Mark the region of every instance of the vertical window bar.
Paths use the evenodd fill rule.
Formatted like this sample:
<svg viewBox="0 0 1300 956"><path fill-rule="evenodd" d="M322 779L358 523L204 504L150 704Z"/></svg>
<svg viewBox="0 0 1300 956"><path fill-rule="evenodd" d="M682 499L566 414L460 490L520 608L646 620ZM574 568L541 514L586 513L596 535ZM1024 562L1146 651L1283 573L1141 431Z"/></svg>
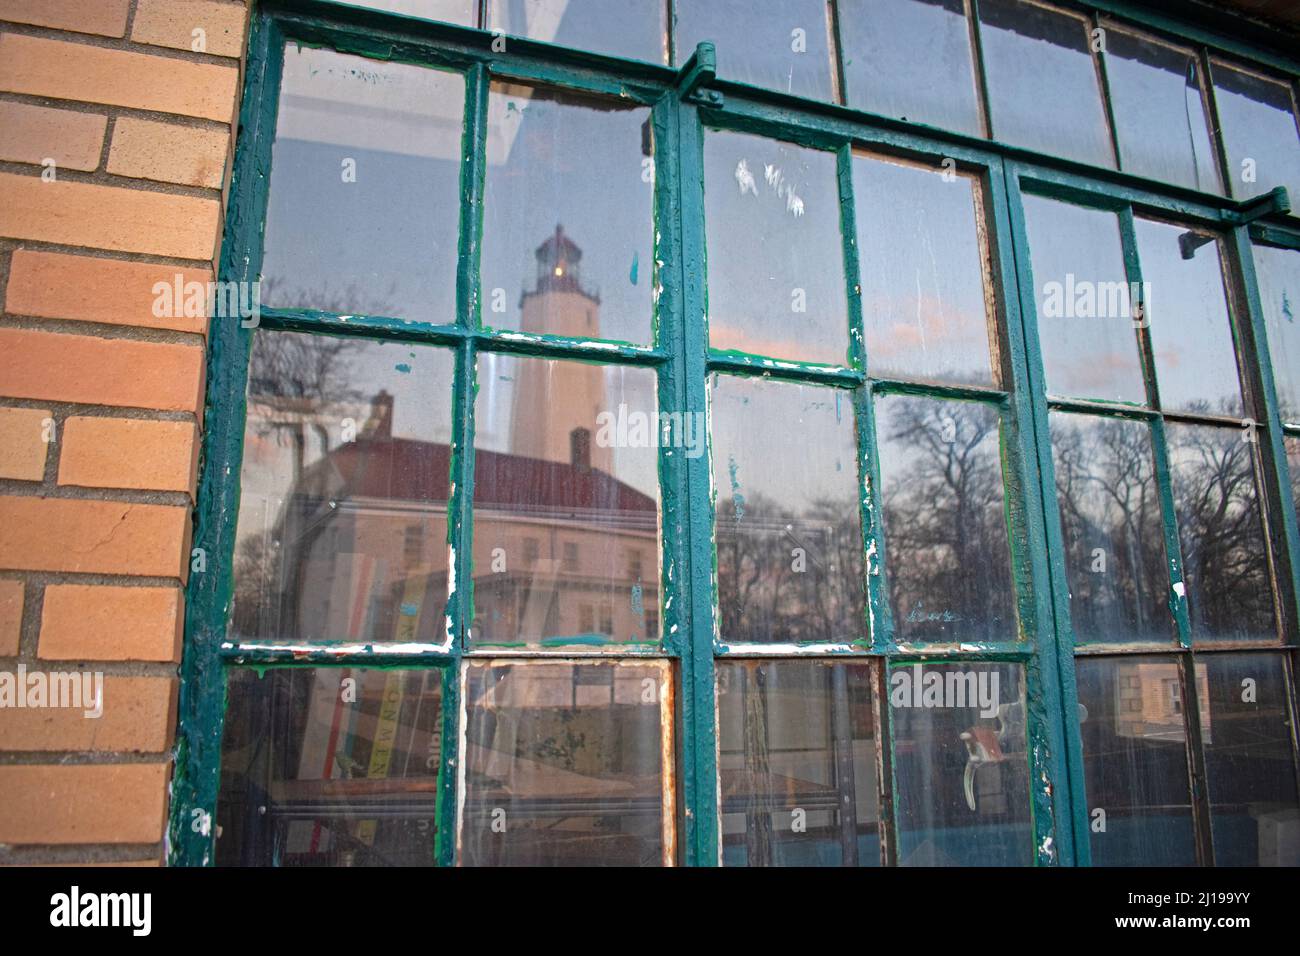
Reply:
<svg viewBox="0 0 1300 956"><path fill-rule="evenodd" d="M1155 465L1163 518L1170 587L1170 607L1174 614L1181 647L1191 647L1191 630L1174 500L1165 426L1163 415L1157 413L1151 420ZM1119 212L1120 233L1126 280L1129 284L1130 298L1136 296L1141 309L1141 321L1135 330L1149 408L1158 412L1160 408L1158 385L1150 336L1150 320L1143 297L1142 275L1136 239L1134 216L1131 205L1125 205Z"/></svg>
<svg viewBox="0 0 1300 956"><path fill-rule="evenodd" d="M1120 148L1108 75L1105 30L1099 13L1094 12L1089 19L1092 28L1088 40L1098 75L1099 85L1116 169L1122 171L1124 167ZM1100 48L1095 46L1098 33L1101 38Z"/></svg>
<svg viewBox="0 0 1300 956"><path fill-rule="evenodd" d="M461 708L461 656L469 641L473 615L472 553L474 465L474 417L477 351L474 339L468 336L457 348L453 401L453 432L450 459L452 489L447 534L453 580L449 593L447 626L452 658L444 673L442 768L439 780L436 853L439 865L454 866L459 832L457 787L462 767L458 764ZM486 163L487 99L489 80L486 65L476 64L467 71L461 178L460 252L457 277L457 321L461 326L477 327L479 319L479 274L482 227L482 201Z"/></svg>
<svg viewBox="0 0 1300 956"><path fill-rule="evenodd" d="M1211 810L1201 729L1200 702L1195 676L1196 656L1189 651L1179 655L1183 715L1188 744L1186 749L1191 788L1193 823L1197 846L1197 861L1200 866L1214 866L1213 836L1210 814Z"/></svg>
<svg viewBox="0 0 1300 956"><path fill-rule="evenodd" d="M1037 639L1040 665L1026 679L1037 679L1042 699L1041 718L1048 730L1054 787L1053 798L1059 864L1086 866L1091 865L1081 731L1078 723L1073 630L1069 625L1068 579L1059 514L1053 511L1056 502L1054 473L1041 346L1037 324L1037 308L1018 167L1006 163L989 178L997 247L1002 250L1000 270L1009 346L1021 341L1020 360L1013 354L1013 372L1018 376L1012 399L1021 410L1023 427L1032 428L1039 484L1037 504L1043 519L1047 554L1045 574L1035 591L1044 625L1050 615L1055 625L1050 629L1040 625ZM1023 370L1015 371L1015 361L1024 361Z"/></svg>
<svg viewBox="0 0 1300 956"><path fill-rule="evenodd" d="M1045 393L1036 325L1030 330L1030 317L1037 318L1018 187L1012 204L1005 167L997 161L980 184L980 224L990 266L995 313L1001 317L997 344L1009 409L1014 415L1012 459L1014 488L1010 500L1022 503L1013 512L1012 558L1020 627L1034 651L1026 670L1027 727L1036 861L1039 865L1075 865L1079 848L1072 809L1071 743L1082 747L1068 723L1074 716L1073 645L1068 629L1057 626L1063 619L1056 601L1068 601L1068 588L1052 588L1052 581L1065 581L1064 554L1054 518L1047 508L1055 499L1046 403L1034 398ZM1060 667L1060 654L1068 655L1068 667Z"/></svg>
<svg viewBox="0 0 1300 956"><path fill-rule="evenodd" d="M1241 335L1240 349L1249 370L1247 391L1259 397L1252 411L1259 414L1261 401L1265 418L1263 431L1267 447L1261 466L1270 480L1261 481L1261 498L1280 521L1266 521L1267 537L1275 551L1273 577L1285 643L1295 646L1300 643L1300 538L1294 498L1291 493L1291 478L1270 353L1248 226L1238 226L1228 233L1225 242L1229 247L1228 261L1235 264L1235 280L1229 283L1233 298L1238 304L1236 325ZM1276 561L1285 555L1285 568ZM1284 575L1287 587L1282 587Z"/></svg>
<svg viewBox="0 0 1300 956"><path fill-rule="evenodd" d="M986 75L979 14L978 0L965 0L965 11L974 59L973 63L977 88L977 99L984 129L984 134L987 139L996 141L996 135L991 108Z"/></svg>
<svg viewBox="0 0 1300 956"><path fill-rule="evenodd" d="M241 461L246 383L253 331L234 321L212 321L207 378L207 435L223 437L222 445L207 444L196 501L196 517L191 548L207 551L207 571L190 573L185 593L185 633L178 704L179 734L173 777L168 839L169 863L212 866L215 859L216 805L220 782L220 752L225 712L225 677L218 647L225 636L233 589L232 568L241 472L228 463ZM283 35L273 21L256 16L251 20L245 88L261 94L243 98L227 222L241 225L239 239L224 243L218 277L223 281L252 282L260 274L270 161L284 51Z"/></svg>
<svg viewBox="0 0 1300 956"><path fill-rule="evenodd" d="M887 867L898 866L897 828L893 750L893 737L889 698L888 659L882 656L875 659L874 673L873 716L876 732L876 756L879 805L878 826L880 845L881 865Z"/></svg>
<svg viewBox="0 0 1300 956"><path fill-rule="evenodd" d="M848 103L846 76L844 61L843 34L841 29L837 0L827 0L828 47L832 62L833 91L835 96L835 102L842 105Z"/></svg>
<svg viewBox="0 0 1300 956"><path fill-rule="evenodd" d="M1208 49L1204 46L1197 48L1204 94L1210 117L1212 138L1225 196L1237 199L1234 172L1231 167L1226 145L1223 138L1210 55Z"/></svg>
<svg viewBox="0 0 1300 956"><path fill-rule="evenodd" d="M689 738L685 747L683 774L687 781L684 844L687 865L718 866L721 852L717 773L714 642L715 638L715 555L713 539L712 472L712 436L706 436L707 454L685 461L688 494L686 539L690 557L684 600L680 613L687 615L687 647L683 647L682 708L684 729ZM707 410L708 392L707 363L708 345L706 260L703 179L703 128L697 108L678 101L673 107L677 117L678 166L675 170L680 217L678 251L673 260L681 278L678 314L681 322L681 353L674 361L679 369L685 410Z"/></svg>

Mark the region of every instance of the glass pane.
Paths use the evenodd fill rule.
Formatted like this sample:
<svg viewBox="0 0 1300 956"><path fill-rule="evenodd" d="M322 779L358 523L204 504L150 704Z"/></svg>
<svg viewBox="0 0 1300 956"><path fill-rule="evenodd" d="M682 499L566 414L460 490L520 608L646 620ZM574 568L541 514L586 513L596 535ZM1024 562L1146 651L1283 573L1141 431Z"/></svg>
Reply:
<svg viewBox="0 0 1300 956"><path fill-rule="evenodd" d="M1160 399L1162 409L1241 417L1243 408L1218 243L1213 236L1185 230L1173 225L1138 219L1135 228Z"/></svg>
<svg viewBox="0 0 1300 956"><path fill-rule="evenodd" d="M1300 309L1300 252L1273 247L1255 245L1253 251L1261 306L1267 333L1268 351L1272 367L1280 413L1284 422L1300 424L1300 326L1296 322Z"/></svg>
<svg viewBox="0 0 1300 956"><path fill-rule="evenodd" d="M722 640L728 644L829 642L847 644L865 638L864 551L860 520L855 420L851 393L838 389L715 374L710 389L718 599Z"/></svg>
<svg viewBox="0 0 1300 956"><path fill-rule="evenodd" d="M979 385L995 384L990 348L997 349L979 193L972 177L961 175L946 183L937 171L857 155L852 166L868 370L873 377L933 380Z"/></svg>
<svg viewBox="0 0 1300 956"><path fill-rule="evenodd" d="M261 299L266 306L380 315L445 324L456 321L460 156L465 92L462 75L291 45L286 45L266 220Z"/></svg>
<svg viewBox="0 0 1300 956"><path fill-rule="evenodd" d="M694 458L703 453L703 421L680 415L665 432L657 415L655 372L647 369L481 353L477 377L473 540L475 588L472 640L475 646L556 647L657 642L659 637L658 559L658 442L673 443Z"/></svg>
<svg viewBox="0 0 1300 956"><path fill-rule="evenodd" d="M963 0L838 0L840 30L843 38L844 70L849 106L904 120L977 135L983 134L977 103L969 26L965 17ZM937 69L942 81L935 82Z"/></svg>
<svg viewBox="0 0 1300 956"><path fill-rule="evenodd" d="M283 332L260 332L255 336L250 365L235 555L233 633L241 638L301 642L444 643L448 583L447 514L453 356L447 351L419 346Z"/></svg>
<svg viewBox="0 0 1300 956"><path fill-rule="evenodd" d="M1200 83L1200 65L1194 53L1108 27L1106 31L1106 70L1122 163L1127 172L1203 191L1221 192Z"/></svg>
<svg viewBox="0 0 1300 956"><path fill-rule="evenodd" d="M1024 209L1030 249L1038 315L1038 328L1048 393L1052 395L1145 404L1145 387L1139 359L1132 300L1124 266L1117 215L1025 194Z"/></svg>
<svg viewBox="0 0 1300 956"><path fill-rule="evenodd" d="M488 29L578 49L661 63L667 63L666 3L662 0L635 0L631 2L611 3L606 0L488 0Z"/></svg>
<svg viewBox="0 0 1300 956"><path fill-rule="evenodd" d="M1173 618L1168 608L1169 586L1162 517L1149 426L1137 421L1052 412L1050 418L1054 468L1069 584L1071 622L1077 643L1098 642L1168 641L1176 637Z"/></svg>
<svg viewBox="0 0 1300 956"><path fill-rule="evenodd" d="M991 107L994 138L1000 141L1101 166L1114 166L1113 158L1086 21L1079 17L1019 0L980 0L979 9L984 63Z"/></svg>
<svg viewBox="0 0 1300 956"><path fill-rule="evenodd" d="M673 751L670 736L672 696L667 662L508 663L473 660L466 663L463 809L458 861L468 866L552 866L563 865L656 866L672 860L672 768L666 761Z"/></svg>
<svg viewBox="0 0 1300 956"><path fill-rule="evenodd" d="M875 426L879 451L886 545L885 557L896 640L944 642L1006 641L1018 639L1012 586L998 410L990 406L971 402L944 401L901 395L877 397Z"/></svg>
<svg viewBox="0 0 1300 956"><path fill-rule="evenodd" d="M1217 60L1212 66L1215 82L1215 94L1223 141L1229 164L1228 172L1233 196L1246 198L1263 194L1279 185L1286 186L1292 196L1300 194L1300 145L1292 97L1287 85L1230 67Z"/></svg>
<svg viewBox="0 0 1300 956"><path fill-rule="evenodd" d="M246 866L428 866L434 863L443 722L441 672L437 670L373 670L350 668L272 668L262 676L254 669L227 670L227 705L221 750L221 777L216 830L216 864Z"/></svg>
<svg viewBox="0 0 1300 956"><path fill-rule="evenodd" d="M1300 866L1300 795L1297 790L1288 684L1283 658L1277 654L1208 654L1198 657L1198 667L1208 672L1208 680L1198 680L1205 757L1215 858L1218 866Z"/></svg>
<svg viewBox="0 0 1300 956"><path fill-rule="evenodd" d="M1172 488L1178 523L1193 638L1199 641L1222 639L1276 639L1276 631L1267 552L1255 480L1252 430L1172 423L1167 425Z"/></svg>
<svg viewBox="0 0 1300 956"><path fill-rule="evenodd" d="M782 358L842 365L848 365L848 320L835 154L744 134L707 131L704 145L708 288L708 316L711 347Z"/></svg>
<svg viewBox="0 0 1300 956"><path fill-rule="evenodd" d="M1078 658L1075 665L1089 823L1092 864L1099 866L1195 866L1196 846L1193 828L1180 665L1173 658L1128 656L1120 658Z"/></svg>
<svg viewBox="0 0 1300 956"><path fill-rule="evenodd" d="M477 0L338 0L350 5L455 23L466 26L475 26Z"/></svg>
<svg viewBox="0 0 1300 956"><path fill-rule="evenodd" d="M763 661L718 661L718 748L723 864L729 866L879 866L880 862L878 787L876 771L877 738L872 705L872 665L809 660Z"/></svg>
<svg viewBox="0 0 1300 956"><path fill-rule="evenodd" d="M653 268L653 153L649 109L618 101L511 84L493 83L488 102L487 164L481 270L481 321L484 326L529 332L645 343L651 338Z"/></svg>
<svg viewBox="0 0 1300 956"><path fill-rule="evenodd" d="M828 102L834 98L830 49L830 32L826 0L676 0L674 28L676 63L685 64L701 41L713 42L717 50L718 70L721 77Z"/></svg>
<svg viewBox="0 0 1300 956"><path fill-rule="evenodd" d="M889 678L898 828L898 861L904 866L1020 866L1033 862L1023 667L1011 664L982 663L978 664L907 664L890 667Z"/></svg>

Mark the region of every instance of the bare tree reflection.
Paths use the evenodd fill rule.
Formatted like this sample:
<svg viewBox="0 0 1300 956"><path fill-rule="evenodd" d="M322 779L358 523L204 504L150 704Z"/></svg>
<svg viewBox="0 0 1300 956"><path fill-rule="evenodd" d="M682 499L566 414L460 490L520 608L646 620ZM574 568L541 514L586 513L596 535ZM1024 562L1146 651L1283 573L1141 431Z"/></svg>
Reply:
<svg viewBox="0 0 1300 956"><path fill-rule="evenodd" d="M1009 549L998 438L999 420L996 410L982 404L893 396L879 402L877 427L884 480L883 497L890 597L898 634L905 639L977 640L1014 638Z"/></svg>
<svg viewBox="0 0 1300 956"><path fill-rule="evenodd" d="M1275 630L1268 561L1254 475L1254 443L1242 429L1172 423L1168 429L1173 490L1193 632L1199 637L1272 636Z"/></svg>
<svg viewBox="0 0 1300 956"><path fill-rule="evenodd" d="M1166 639L1172 635L1172 617L1167 608L1168 579L1164 566L1163 528L1149 430L1144 423L1125 420L1056 415L1051 424L1057 493L1066 550L1073 627L1076 641Z"/></svg>
<svg viewBox="0 0 1300 956"><path fill-rule="evenodd" d="M853 504L829 498L818 499L800 513L758 493L752 497L721 499L718 504L717 548L719 601L724 639L733 642L849 642L865 635L864 612L863 540Z"/></svg>

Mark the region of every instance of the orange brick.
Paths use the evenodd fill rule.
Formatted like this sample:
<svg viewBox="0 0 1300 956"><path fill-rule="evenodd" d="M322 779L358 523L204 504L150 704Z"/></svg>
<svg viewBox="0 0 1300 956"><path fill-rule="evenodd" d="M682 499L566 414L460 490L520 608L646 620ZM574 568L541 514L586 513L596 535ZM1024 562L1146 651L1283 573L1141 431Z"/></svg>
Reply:
<svg viewBox="0 0 1300 956"><path fill-rule="evenodd" d="M0 103L0 159L23 163L41 165L52 158L58 168L91 171L98 168L108 117L101 115L5 101Z"/></svg>
<svg viewBox="0 0 1300 956"><path fill-rule="evenodd" d="M112 339L2 327L0 331L0 395L15 398L194 412L198 410L204 377L203 350L197 346Z"/></svg>
<svg viewBox="0 0 1300 956"><path fill-rule="evenodd" d="M6 530L0 538L0 569L34 570L172 577L184 577L188 567L189 508L105 501L0 496L0 527Z"/></svg>
<svg viewBox="0 0 1300 956"><path fill-rule="evenodd" d="M207 317L155 316L156 285L161 282L174 288L179 274L182 287L191 282L207 283L212 280L212 269L188 269L91 257L18 249L13 253L5 302L9 314L166 329L204 334L207 327Z"/></svg>
<svg viewBox="0 0 1300 956"><path fill-rule="evenodd" d="M14 34L0 35L0 90L11 92L147 110L231 122L239 74L234 66L200 63L175 58L97 47L79 43Z"/></svg>
<svg viewBox="0 0 1300 956"><path fill-rule="evenodd" d="M130 0L0 0L0 19L107 37L124 37Z"/></svg>
<svg viewBox="0 0 1300 956"><path fill-rule="evenodd" d="M40 177L0 173L0 235L6 237L199 260L211 260L216 243L220 212L218 200L63 181L45 182Z"/></svg>
<svg viewBox="0 0 1300 956"><path fill-rule="evenodd" d="M73 417L64 422L58 480L59 484L72 486L193 492L196 477L198 445L196 425L192 422L158 421L88 417Z"/></svg>
<svg viewBox="0 0 1300 956"><path fill-rule="evenodd" d="M108 172L121 176L219 189L223 182L229 136L225 131L203 129L126 117L121 117L116 120L107 168Z"/></svg>
<svg viewBox="0 0 1300 956"><path fill-rule="evenodd" d="M61 671L27 665L26 674L42 673L46 675L47 694L53 694L62 675L72 675L77 685L63 684L60 693L68 695L61 702L75 701L78 706L10 707L0 708L0 751L64 751L162 753L170 747L175 719L177 681L173 678L103 676L96 679L92 668ZM102 694L99 717L86 716L96 705L96 694Z"/></svg>
<svg viewBox="0 0 1300 956"><path fill-rule="evenodd" d="M162 838L165 820L166 795L170 763L98 765L28 765L0 766L0 843L19 844L155 843Z"/></svg>
<svg viewBox="0 0 1300 956"><path fill-rule="evenodd" d="M0 477L28 481L39 481L43 479L48 446L47 437L53 437L53 421L49 410L20 408L0 408Z"/></svg>
<svg viewBox="0 0 1300 956"><path fill-rule="evenodd" d="M178 587L138 587L94 585L50 584L45 587L38 651L38 656L46 660L179 662L183 628L183 591Z"/></svg>
<svg viewBox="0 0 1300 956"><path fill-rule="evenodd" d="M142 43L231 57L240 57L247 11L242 4L218 2L207 0L140 0L133 23L131 39ZM196 47L195 29L202 29L203 48Z"/></svg>
<svg viewBox="0 0 1300 956"><path fill-rule="evenodd" d="M11 657L17 655L19 648L21 625L24 602L24 582L16 580L0 580L0 657Z"/></svg>

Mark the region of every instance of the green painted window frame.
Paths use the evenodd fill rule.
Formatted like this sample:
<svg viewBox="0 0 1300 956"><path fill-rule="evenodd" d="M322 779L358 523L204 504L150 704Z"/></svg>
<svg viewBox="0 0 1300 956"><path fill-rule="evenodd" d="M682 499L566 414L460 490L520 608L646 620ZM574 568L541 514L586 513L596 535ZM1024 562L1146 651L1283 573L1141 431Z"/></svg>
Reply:
<svg viewBox="0 0 1300 956"><path fill-rule="evenodd" d="M1231 275L1237 342L1257 394L1269 529L1278 559L1286 640L1268 646L1284 654L1293 677L1300 606L1300 540L1250 249L1252 240L1300 248L1300 223L1277 214L1255 223L1261 201L1245 203L1021 149L717 79L709 44L676 69L511 38L505 52L493 52L490 32L313 0L266 0L253 13L237 150L218 279L251 283L259 274L283 49L286 42L459 71L467 79L455 324L437 325L302 310L262 309L260 328L359 336L440 346L456 352L448 539L455 549L457 587L449 598L450 643L409 653L365 648L237 643L227 636L251 331L232 320L214 319L210 335L205 437L193 542L207 557L188 582L178 744L168 838L169 861L182 866L213 863L226 667L350 666L442 668L443 724L435 864L456 863L458 754L462 662L469 656L571 660L585 653L483 653L466 649L473 613L471 556L475 369L479 351L628 364L656 370L662 410L705 409L714 372L824 385L850 392L856 413L870 643L850 647L730 648L721 642L715 600L711 455L692 459L661 449L661 646L619 648L619 656L669 659L675 672L676 861L689 865L716 865L721 859L716 749L715 661L728 655L760 657L849 655L877 661L878 733L890 740L886 664L916 662L1010 662L1025 667L1034 865L1087 865L1090 860L1070 628L1034 302L1021 198L1026 190L1127 212L1125 266L1135 272L1130 217L1137 208L1218 232ZM498 76L623 97L650 107L655 136L655 210L662 290L655 307L654 345L593 343L547 335L501 334L479 326L478 276L489 82ZM895 643L885 578L890 571L872 494L880 483L872 407L874 395L899 393L987 402L1001 412L1019 639L985 644L932 645ZM836 152L850 327L850 360L843 366L794 363L708 349L702 138L706 128L733 129ZM855 149L940 166L947 159L980 180L998 318L1001 382L991 389L870 379L865 367L851 166ZM1254 55L1239 43L1108 1L1086 7L1200 48L1201 54ZM882 863L897 864L891 780L881 803ZM1184 606L1179 619L1180 643L1158 649L1192 656ZM1296 79L1300 64L1265 54L1255 59ZM982 85L978 30L974 28L976 69ZM883 773L893 774L889 746L882 756ZM1169 496L1167 468L1161 475L1162 496ZM1204 813L1197 834L1208 845Z"/></svg>

